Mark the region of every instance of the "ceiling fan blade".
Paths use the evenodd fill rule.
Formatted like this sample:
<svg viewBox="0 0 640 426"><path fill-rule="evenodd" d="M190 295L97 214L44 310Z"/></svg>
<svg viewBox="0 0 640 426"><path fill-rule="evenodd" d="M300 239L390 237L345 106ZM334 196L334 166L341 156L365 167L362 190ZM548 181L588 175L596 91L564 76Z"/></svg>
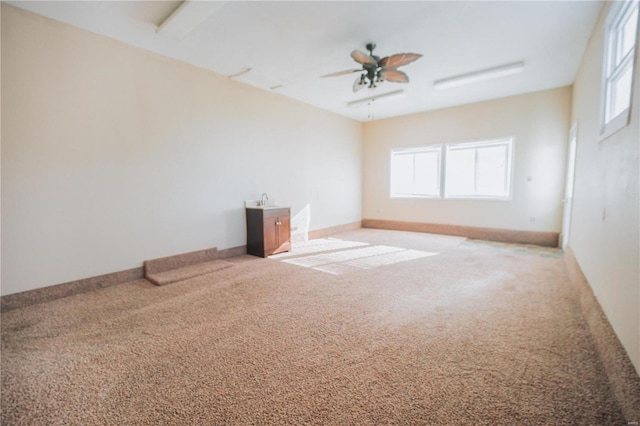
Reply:
<svg viewBox="0 0 640 426"><path fill-rule="evenodd" d="M359 91L366 86L365 85L360 84L361 80L361 77L357 77L353 85L353 92L355 93Z"/></svg>
<svg viewBox="0 0 640 426"><path fill-rule="evenodd" d="M356 69L352 70L348 70L340 71L324 75L321 76L321 78L327 77L331 77L344 75L351 74L355 72L359 72L363 70L361 69Z"/></svg>
<svg viewBox="0 0 640 426"><path fill-rule="evenodd" d="M398 67L406 65L422 57L424 55L413 53L402 53L398 54L395 54L391 56L381 59L378 65L383 69L394 69Z"/></svg>
<svg viewBox="0 0 640 426"><path fill-rule="evenodd" d="M377 64L376 60L371 57L371 56L361 51L357 50L353 50L351 53L351 57L357 62L363 65L368 65L377 66Z"/></svg>
<svg viewBox="0 0 640 426"><path fill-rule="evenodd" d="M383 70L380 74L383 79L387 81L401 83L409 83L409 78L407 74L401 71L390 69L392 70Z"/></svg>

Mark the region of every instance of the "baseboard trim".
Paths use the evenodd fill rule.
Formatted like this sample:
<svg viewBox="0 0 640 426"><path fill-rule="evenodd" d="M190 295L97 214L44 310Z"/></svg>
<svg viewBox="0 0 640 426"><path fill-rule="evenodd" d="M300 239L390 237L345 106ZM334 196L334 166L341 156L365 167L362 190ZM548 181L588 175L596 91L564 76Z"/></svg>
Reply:
<svg viewBox="0 0 640 426"><path fill-rule="evenodd" d="M619 340L594 294L592 289L581 268L570 246L565 249L564 259L571 284L578 300L582 314L587 324L609 380L612 391L621 408L626 420L631 424L637 424L640 420L640 377L636 371L627 353Z"/></svg>
<svg viewBox="0 0 640 426"><path fill-rule="evenodd" d="M221 259L226 259L232 257L243 255L247 253L247 247L248 246L244 245L242 246L234 247L221 250L218 251L218 257Z"/></svg>
<svg viewBox="0 0 640 426"><path fill-rule="evenodd" d="M0 297L0 310L4 312L50 301L112 286L119 284L144 278L144 271L143 267L138 267L130 269L102 275L73 281L12 294Z"/></svg>
<svg viewBox="0 0 640 426"><path fill-rule="evenodd" d="M309 239L314 239L323 238L332 235L357 229L363 227L360 221L357 222L354 222L335 226L311 231L309 233Z"/></svg>
<svg viewBox="0 0 640 426"><path fill-rule="evenodd" d="M468 238L510 243L529 244L550 247L558 247L559 232L546 232L487 228L453 225L413 222L409 222L375 219L362 219L362 228L369 228L418 232L467 237Z"/></svg>

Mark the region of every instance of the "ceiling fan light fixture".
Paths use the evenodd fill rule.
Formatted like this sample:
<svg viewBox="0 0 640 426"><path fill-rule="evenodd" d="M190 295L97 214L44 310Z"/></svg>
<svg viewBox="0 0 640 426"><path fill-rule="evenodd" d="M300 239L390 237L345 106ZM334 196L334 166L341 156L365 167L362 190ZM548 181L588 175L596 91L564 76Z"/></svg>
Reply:
<svg viewBox="0 0 640 426"><path fill-rule="evenodd" d="M385 101L395 99L402 98L406 96L404 89L400 89L402 90L398 90L378 95L349 102L346 104L350 107L362 107L367 105L371 103L371 102L375 102L384 100Z"/></svg>
<svg viewBox="0 0 640 426"><path fill-rule="evenodd" d="M284 86L284 82L276 78L270 76L265 73L253 68L248 68L230 76L231 79L256 87L266 90L276 90L281 88Z"/></svg>
<svg viewBox="0 0 640 426"><path fill-rule="evenodd" d="M437 90L443 90L470 84L473 84L482 81L503 77L523 72L524 70L524 62L521 61L473 72L439 80L434 81L433 87Z"/></svg>

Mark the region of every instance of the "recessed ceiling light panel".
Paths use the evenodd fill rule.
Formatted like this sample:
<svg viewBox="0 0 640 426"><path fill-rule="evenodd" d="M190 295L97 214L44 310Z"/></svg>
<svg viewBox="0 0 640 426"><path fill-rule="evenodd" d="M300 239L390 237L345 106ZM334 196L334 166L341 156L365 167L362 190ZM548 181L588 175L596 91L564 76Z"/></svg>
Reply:
<svg viewBox="0 0 640 426"><path fill-rule="evenodd" d="M248 68L243 71L230 76L231 79L266 90L276 90L281 88L285 85L281 80L267 75L264 73L252 68Z"/></svg>
<svg viewBox="0 0 640 426"><path fill-rule="evenodd" d="M186 0L176 10L159 25L156 32L162 35L179 40L183 39L191 32L225 4L225 1L194 1Z"/></svg>
<svg viewBox="0 0 640 426"><path fill-rule="evenodd" d="M519 73L524 71L524 62L520 61L518 62L512 63L491 68L439 80L434 82L434 88L438 90L442 90L461 86L475 83L486 80L502 77Z"/></svg>
<svg viewBox="0 0 640 426"><path fill-rule="evenodd" d="M385 101L405 97L405 91L402 89L390 92L389 92L374 96L350 102L347 105L350 107L360 107L365 106L373 102L381 101Z"/></svg>

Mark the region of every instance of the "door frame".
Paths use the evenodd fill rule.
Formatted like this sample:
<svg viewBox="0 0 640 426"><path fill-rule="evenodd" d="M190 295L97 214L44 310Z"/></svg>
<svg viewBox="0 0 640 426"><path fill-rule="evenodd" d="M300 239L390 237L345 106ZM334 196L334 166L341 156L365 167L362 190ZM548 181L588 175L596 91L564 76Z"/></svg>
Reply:
<svg viewBox="0 0 640 426"><path fill-rule="evenodd" d="M578 132L578 123L574 122L570 130L567 152L566 174L565 181L565 192L563 202L563 214L561 234L561 247L564 251L569 242L571 225L575 177L575 169L577 152Z"/></svg>

